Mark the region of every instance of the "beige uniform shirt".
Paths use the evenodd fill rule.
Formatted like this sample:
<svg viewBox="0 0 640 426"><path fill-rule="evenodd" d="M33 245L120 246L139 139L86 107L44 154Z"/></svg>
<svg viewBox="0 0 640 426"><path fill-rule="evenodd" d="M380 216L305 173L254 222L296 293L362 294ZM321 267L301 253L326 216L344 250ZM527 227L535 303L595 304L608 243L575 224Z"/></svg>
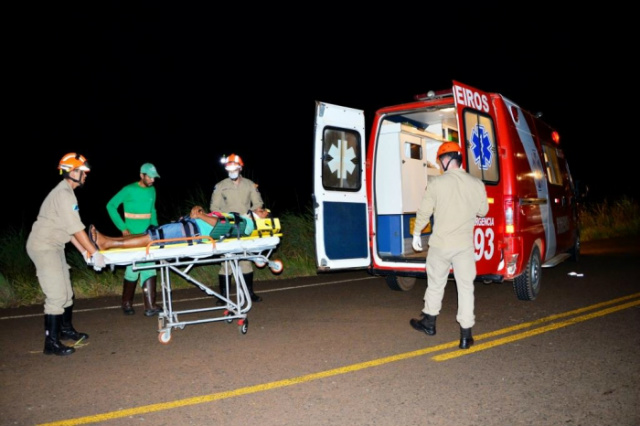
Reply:
<svg viewBox="0 0 640 426"><path fill-rule="evenodd" d="M418 232L426 226L432 214L434 215L433 230L429 240L429 246L445 249L456 248L463 249L473 245L473 230L477 216L482 217L486 215L489 209L485 187L482 181L470 175L464 169L452 169L439 176L430 177L417 214L414 229Z"/></svg>
<svg viewBox="0 0 640 426"><path fill-rule="evenodd" d="M70 242L72 235L84 229L85 227L80 218L77 200L74 191L64 179L47 195L41 206L37 218L32 227L32 229L27 241L27 246L35 250L40 250L63 249L66 243Z"/></svg>
<svg viewBox="0 0 640 426"><path fill-rule="evenodd" d="M255 183L248 179L241 176L237 185L232 180L228 178L221 181L216 185L212 194L210 205L210 211L215 211L227 213L230 212L236 212L242 214L246 213L250 210L263 207L263 201Z"/></svg>

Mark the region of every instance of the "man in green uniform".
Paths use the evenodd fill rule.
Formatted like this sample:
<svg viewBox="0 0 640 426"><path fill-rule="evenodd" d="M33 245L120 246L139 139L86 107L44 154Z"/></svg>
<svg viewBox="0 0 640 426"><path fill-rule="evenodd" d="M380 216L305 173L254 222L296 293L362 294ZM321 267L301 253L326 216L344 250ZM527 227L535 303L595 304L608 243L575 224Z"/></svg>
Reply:
<svg viewBox="0 0 640 426"><path fill-rule="evenodd" d="M141 166L140 173L140 180L127 185L111 198L106 207L109 215L117 228L121 231L123 236L143 233L151 226L158 226L157 212L155 207L156 193L154 186L155 179L160 177L155 166L150 163L146 163ZM135 312L132 305L138 279L143 290L145 310L145 316L153 316L162 311L156 304L156 279L157 273L155 268L134 271L132 265L128 265L125 270L122 298L122 309L125 315L133 315ZM122 204L123 208L124 221L118 209ZM138 266L154 265L152 262L138 264Z"/></svg>
<svg viewBox="0 0 640 426"><path fill-rule="evenodd" d="M229 212L234 212L244 214L253 211L260 215L262 211L264 203L258 189L258 185L240 174L244 165L242 158L234 153L227 157L223 157L222 162L225 165L225 169L228 173L228 177L217 183L213 191L210 204L210 211ZM239 262L244 279L253 302L259 302L263 299L253 292L253 269L251 261L244 260ZM231 275L231 270L224 264L220 267L219 277L220 293L226 297L226 283L227 277ZM217 302L222 305L222 300Z"/></svg>

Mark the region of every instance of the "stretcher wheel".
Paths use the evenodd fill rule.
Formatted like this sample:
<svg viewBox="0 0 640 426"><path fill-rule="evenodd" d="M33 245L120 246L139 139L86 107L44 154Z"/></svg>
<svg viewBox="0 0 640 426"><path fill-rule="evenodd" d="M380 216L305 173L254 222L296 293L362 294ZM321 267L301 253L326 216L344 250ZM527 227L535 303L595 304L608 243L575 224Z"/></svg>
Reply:
<svg viewBox="0 0 640 426"><path fill-rule="evenodd" d="M269 263L270 269L274 274L280 274L283 270L283 265L282 261L278 260L275 260Z"/></svg>
<svg viewBox="0 0 640 426"><path fill-rule="evenodd" d="M165 344L169 344L171 340L171 334L170 330L165 330L167 331L163 331L158 334L158 339L160 343Z"/></svg>
<svg viewBox="0 0 640 426"><path fill-rule="evenodd" d="M266 262L262 260L255 260L254 262L257 268L261 269L265 267L267 263L268 262Z"/></svg>
<svg viewBox="0 0 640 426"><path fill-rule="evenodd" d="M239 326L238 330L240 334L246 334L248 330L248 319L245 318L244 320L239 320L238 322Z"/></svg>
<svg viewBox="0 0 640 426"><path fill-rule="evenodd" d="M232 323L233 322L232 313L228 310L226 310L224 314L227 317L225 321L228 323Z"/></svg>

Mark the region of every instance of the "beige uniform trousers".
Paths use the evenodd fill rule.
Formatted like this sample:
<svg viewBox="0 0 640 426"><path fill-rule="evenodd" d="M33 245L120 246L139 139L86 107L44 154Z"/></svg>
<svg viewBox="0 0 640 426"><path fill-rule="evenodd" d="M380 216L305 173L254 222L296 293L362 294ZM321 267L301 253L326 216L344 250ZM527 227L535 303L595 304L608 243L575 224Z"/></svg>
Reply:
<svg viewBox="0 0 640 426"><path fill-rule="evenodd" d="M239 263L240 268L243 275L249 274L253 272L252 261L242 260L240 260ZM219 273L219 275L223 276L224 275L231 275L231 267L227 268L227 265L225 261L221 266Z"/></svg>
<svg viewBox="0 0 640 426"><path fill-rule="evenodd" d="M452 267L457 288L458 300L458 307L456 319L462 328L470 328L475 324L474 305L474 282L476 275L476 269L473 246L463 249L442 249L435 247L430 247L427 255L426 268L428 283L424 298L425 302L423 313L431 315L438 315L441 310L445 287L447 283L450 267Z"/></svg>
<svg viewBox="0 0 640 426"><path fill-rule="evenodd" d="M28 255L32 260L36 267L38 281L45 296L44 313L51 315L59 315L64 313L64 308L73 305L73 291L70 278L70 268L66 261L64 249L57 249L37 251L31 249L27 246Z"/></svg>

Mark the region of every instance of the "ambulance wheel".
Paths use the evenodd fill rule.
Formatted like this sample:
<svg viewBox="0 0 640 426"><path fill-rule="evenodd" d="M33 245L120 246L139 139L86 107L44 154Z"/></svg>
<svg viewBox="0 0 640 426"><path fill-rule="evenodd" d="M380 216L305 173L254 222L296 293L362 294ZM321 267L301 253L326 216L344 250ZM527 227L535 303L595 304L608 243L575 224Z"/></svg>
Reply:
<svg viewBox="0 0 640 426"><path fill-rule="evenodd" d="M167 331L163 331L158 334L158 339L160 343L165 344L165 345L170 343L171 339L171 334L170 330L165 330Z"/></svg>
<svg viewBox="0 0 640 426"><path fill-rule="evenodd" d="M275 274L280 274L283 270L283 265L282 261L278 260L273 260L275 261L270 262L270 270Z"/></svg>
<svg viewBox="0 0 640 426"><path fill-rule="evenodd" d="M385 278L387 284L392 290L397 291L408 291L412 290L415 285L417 278L415 277L410 277L391 275L387 275Z"/></svg>
<svg viewBox="0 0 640 426"><path fill-rule="evenodd" d="M530 301L535 300L540 290L541 278L541 259L539 249L537 245L534 245L532 252L524 272L518 276L514 278L513 284L516 295L519 300Z"/></svg>
<svg viewBox="0 0 640 426"><path fill-rule="evenodd" d="M248 319L243 319L245 320L241 320L238 322L239 326L238 329L239 333L243 335L247 333L248 331Z"/></svg>
<svg viewBox="0 0 640 426"><path fill-rule="evenodd" d="M578 233L574 245L569 251L570 256L570 260L575 262L579 261L580 255L580 237Z"/></svg>

